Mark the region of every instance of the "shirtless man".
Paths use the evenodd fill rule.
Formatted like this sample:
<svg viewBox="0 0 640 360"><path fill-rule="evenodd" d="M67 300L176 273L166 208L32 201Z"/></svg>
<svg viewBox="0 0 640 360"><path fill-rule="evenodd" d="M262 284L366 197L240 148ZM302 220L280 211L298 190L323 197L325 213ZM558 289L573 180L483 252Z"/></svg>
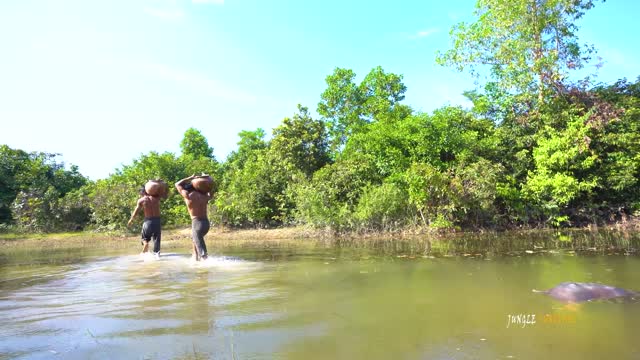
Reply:
<svg viewBox="0 0 640 360"><path fill-rule="evenodd" d="M141 233L143 246L142 253L148 252L149 248L149 241L153 239L154 243L153 253L156 258L159 258L161 235L160 202L160 197L148 195L143 188L140 192L141 196L137 202L137 205L132 214L127 226L131 226L134 219L142 208L145 218L143 224Z"/></svg>
<svg viewBox="0 0 640 360"><path fill-rule="evenodd" d="M185 184L197 176L193 175L175 183L175 187L184 199L190 215L192 219L192 227L193 255L196 261L207 259L208 256L204 237L209 231L210 225L207 214L207 204L212 198L211 193L204 194L192 188L188 190L189 186Z"/></svg>

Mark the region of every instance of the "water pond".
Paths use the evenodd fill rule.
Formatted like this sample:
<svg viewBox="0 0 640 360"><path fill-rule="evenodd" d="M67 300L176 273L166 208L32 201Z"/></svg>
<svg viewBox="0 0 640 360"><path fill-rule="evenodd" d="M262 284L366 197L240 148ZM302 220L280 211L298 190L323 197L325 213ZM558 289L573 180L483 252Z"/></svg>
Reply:
<svg viewBox="0 0 640 360"><path fill-rule="evenodd" d="M136 246L108 250L87 248L25 249L0 249L0 359L426 359L640 359L640 302L605 301L570 306L531 290L550 288L563 281L597 282L640 291L640 234L577 232L537 232L463 236L437 240L387 241L358 240L333 242L301 240L278 243L241 242L237 244L209 242L212 257L202 264L191 261L188 247L165 250L159 261L138 256Z"/></svg>

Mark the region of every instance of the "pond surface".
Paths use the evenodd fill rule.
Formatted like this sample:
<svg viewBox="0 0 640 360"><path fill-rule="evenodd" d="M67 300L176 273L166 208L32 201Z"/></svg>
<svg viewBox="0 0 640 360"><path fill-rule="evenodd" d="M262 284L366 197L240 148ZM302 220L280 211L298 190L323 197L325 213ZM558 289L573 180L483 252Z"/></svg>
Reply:
<svg viewBox="0 0 640 360"><path fill-rule="evenodd" d="M640 302L593 302L570 307L531 289L547 289L565 281L597 282L640 291L639 234L537 233L464 237L435 241L343 241L339 243L310 242L259 245L252 243L219 246L209 241L210 251L218 255L203 263L192 262L187 247L164 253L160 260L144 259L134 254L138 247L99 252L88 249L0 251L0 359L430 359L640 359Z"/></svg>

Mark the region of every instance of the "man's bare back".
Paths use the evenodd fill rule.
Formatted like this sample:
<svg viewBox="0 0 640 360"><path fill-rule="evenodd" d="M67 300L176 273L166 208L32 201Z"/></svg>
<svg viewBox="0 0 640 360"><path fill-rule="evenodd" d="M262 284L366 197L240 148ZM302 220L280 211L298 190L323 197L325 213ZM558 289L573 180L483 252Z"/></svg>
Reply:
<svg viewBox="0 0 640 360"><path fill-rule="evenodd" d="M206 194L201 193L197 191L189 191L184 188L184 184L189 180L195 178L195 175L177 182L175 186L184 199L187 206L188 211L192 219L207 219L207 206L209 201L212 197L210 193Z"/></svg>
<svg viewBox="0 0 640 360"><path fill-rule="evenodd" d="M196 260L204 260L208 258L204 236L209 232L210 224L207 215L207 204L212 198L211 193L204 194L197 191L190 191L184 188L188 182L197 177L193 174L192 176L181 180L174 185L184 199L188 209L188 211L192 219L192 229L193 251L193 255Z"/></svg>
<svg viewBox="0 0 640 360"><path fill-rule="evenodd" d="M189 213L192 219L198 218L203 219L207 218L207 209L208 201L211 199L210 196L203 194L197 191L191 191L185 199Z"/></svg>
<svg viewBox="0 0 640 360"><path fill-rule="evenodd" d="M159 197L149 196L151 195L146 195L141 198L138 201L139 206L142 206L144 212L145 218L160 217L160 201Z"/></svg>
<svg viewBox="0 0 640 360"><path fill-rule="evenodd" d="M145 218L151 218L160 217L160 198L152 196L145 194L143 194L141 198L137 200L137 205L127 225L130 227L136 215L142 210L144 213Z"/></svg>
<svg viewBox="0 0 640 360"><path fill-rule="evenodd" d="M149 196L143 189L140 194L142 196L136 201L136 206L126 226L131 226L138 213L142 210L144 214L145 219L143 223L141 235L142 235L142 244L143 246L142 253L148 252L149 248L149 241L153 239L154 243L154 254L159 258L161 235L160 204L160 198L155 196Z"/></svg>

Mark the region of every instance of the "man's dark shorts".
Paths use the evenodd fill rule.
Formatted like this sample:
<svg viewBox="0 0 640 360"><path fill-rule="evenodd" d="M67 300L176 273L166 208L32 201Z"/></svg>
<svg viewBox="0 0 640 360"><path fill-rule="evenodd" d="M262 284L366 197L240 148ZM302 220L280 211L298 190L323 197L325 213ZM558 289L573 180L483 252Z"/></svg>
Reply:
<svg viewBox="0 0 640 360"><path fill-rule="evenodd" d="M192 219L192 240L196 247L199 257L207 257L207 252L206 245L204 239L204 237L208 232L210 228L210 223L208 219L194 218L196 219Z"/></svg>
<svg viewBox="0 0 640 360"><path fill-rule="evenodd" d="M145 218L144 222L143 222L141 235L143 243L152 240L154 241L154 252L160 252L161 230L161 221L160 217L153 217L151 218Z"/></svg>

